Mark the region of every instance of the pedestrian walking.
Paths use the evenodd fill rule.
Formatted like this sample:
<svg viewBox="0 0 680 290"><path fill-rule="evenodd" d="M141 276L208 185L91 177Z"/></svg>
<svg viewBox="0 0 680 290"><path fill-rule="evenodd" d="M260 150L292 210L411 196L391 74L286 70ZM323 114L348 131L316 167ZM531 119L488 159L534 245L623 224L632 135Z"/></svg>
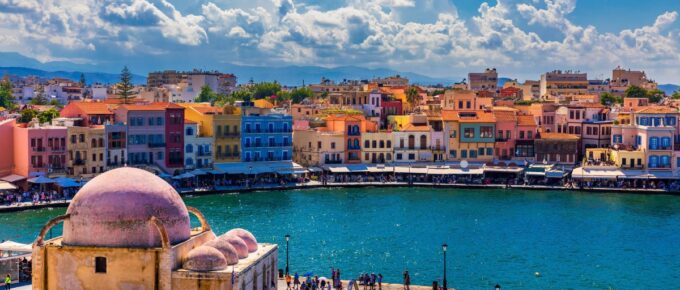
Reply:
<svg viewBox="0 0 680 290"><path fill-rule="evenodd" d="M300 283L299 276L297 272L295 272L294 275L294 279L293 281L294 285L294 289L297 290L299 289Z"/></svg>
<svg viewBox="0 0 680 290"><path fill-rule="evenodd" d="M292 278L291 278L290 274L286 274L285 281L286 281L287 289L290 290L291 282Z"/></svg>
<svg viewBox="0 0 680 290"><path fill-rule="evenodd" d="M11 289L11 284L12 280L10 274L7 274L4 280L4 288L7 290Z"/></svg>
<svg viewBox="0 0 680 290"><path fill-rule="evenodd" d="M403 274L403 281L404 289L406 290L410 290L410 276L408 270L406 270Z"/></svg>
<svg viewBox="0 0 680 290"><path fill-rule="evenodd" d="M378 290L382 290L382 282L383 276L380 272L378 275L378 281L377 279L378 285Z"/></svg>

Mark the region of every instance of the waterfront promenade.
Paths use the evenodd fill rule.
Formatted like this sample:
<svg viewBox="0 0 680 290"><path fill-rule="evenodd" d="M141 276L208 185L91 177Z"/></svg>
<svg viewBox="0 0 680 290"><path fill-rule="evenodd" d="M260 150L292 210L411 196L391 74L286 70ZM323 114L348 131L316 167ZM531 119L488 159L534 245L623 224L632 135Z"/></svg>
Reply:
<svg viewBox="0 0 680 290"><path fill-rule="evenodd" d="M509 189L532 190L551 190L574 191L583 191L591 193L606 192L640 194L661 194L680 195L680 192L657 189L625 188L598 187L578 188L563 186L529 185L482 184L453 183L413 182L413 183L394 181L390 182L330 182L323 184L317 181L310 181L305 183L271 184L260 184L251 187L243 186L219 186L209 189L177 188L178 192L184 196L219 194L234 194L254 192L268 190L286 190L320 188L350 188L373 187L424 187L447 188L474 189ZM71 200L57 200L55 201L37 203L29 202L22 202L0 206L0 213L54 207L67 207Z"/></svg>

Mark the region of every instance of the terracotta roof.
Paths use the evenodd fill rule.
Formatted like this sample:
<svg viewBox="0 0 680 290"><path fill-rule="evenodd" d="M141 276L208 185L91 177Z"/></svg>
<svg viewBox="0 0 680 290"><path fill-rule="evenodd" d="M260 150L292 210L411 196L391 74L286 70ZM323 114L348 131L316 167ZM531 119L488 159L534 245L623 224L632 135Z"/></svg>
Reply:
<svg viewBox="0 0 680 290"><path fill-rule="evenodd" d="M541 139L554 139L573 140L579 140L580 138L579 136L574 134L560 133L544 132L546 133L541 133Z"/></svg>
<svg viewBox="0 0 680 290"><path fill-rule="evenodd" d="M516 120L516 116L514 111L504 110L497 110L499 111L494 110L494 116L497 122L513 122Z"/></svg>
<svg viewBox="0 0 680 290"><path fill-rule="evenodd" d="M168 109L184 109L183 107L173 103L163 102L156 102L158 103L153 103L146 105L121 105L121 108L124 108L131 111L160 111Z"/></svg>
<svg viewBox="0 0 680 290"><path fill-rule="evenodd" d="M429 125L414 125L409 123L400 130L400 131L407 132L429 132L431 129Z"/></svg>
<svg viewBox="0 0 680 290"><path fill-rule="evenodd" d="M365 119L363 115L346 115L342 114L340 115L329 115L326 119L326 121L354 121L359 122Z"/></svg>
<svg viewBox="0 0 680 290"><path fill-rule="evenodd" d="M95 115L111 115L114 113L110 109L110 104L99 102L71 102L68 106L74 106L84 112L88 114Z"/></svg>
<svg viewBox="0 0 680 290"><path fill-rule="evenodd" d="M535 120L534 117L535 116L527 115L522 115L518 116L518 125L523 126L535 126L537 125Z"/></svg>
<svg viewBox="0 0 680 290"><path fill-rule="evenodd" d="M651 106L649 107L645 107L640 109L636 111L636 113L653 114L663 114L678 113L678 110L673 108L661 106Z"/></svg>

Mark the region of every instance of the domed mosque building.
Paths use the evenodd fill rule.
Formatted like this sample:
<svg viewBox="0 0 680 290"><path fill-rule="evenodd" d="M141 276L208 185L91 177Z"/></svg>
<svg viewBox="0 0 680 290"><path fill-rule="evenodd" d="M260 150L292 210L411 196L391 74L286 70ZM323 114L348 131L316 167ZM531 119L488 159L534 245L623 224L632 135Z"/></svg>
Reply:
<svg viewBox="0 0 680 290"><path fill-rule="evenodd" d="M276 289L277 257L278 247L274 244L259 243L251 233L243 229L234 229L218 237L212 230L207 221L197 209L187 206L172 186L153 174L143 170L125 167L109 171L91 180L76 194L65 214L49 221L42 229L33 246L33 289L62 289L67 290L90 289L157 289L161 290L180 289L267 290ZM45 240L46 233L59 223L63 223L63 236ZM200 221L201 227L191 229L190 215L194 215Z"/></svg>

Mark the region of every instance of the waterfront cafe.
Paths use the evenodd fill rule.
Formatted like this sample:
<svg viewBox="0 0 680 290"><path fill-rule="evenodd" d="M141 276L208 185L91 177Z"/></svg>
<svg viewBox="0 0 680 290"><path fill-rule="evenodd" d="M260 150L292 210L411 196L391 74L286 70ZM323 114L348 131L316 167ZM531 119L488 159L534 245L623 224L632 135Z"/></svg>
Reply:
<svg viewBox="0 0 680 290"><path fill-rule="evenodd" d="M525 182L528 184L553 185L560 185L566 180L569 175L570 171L563 167L559 168L553 164L541 163L539 164L530 164L525 170Z"/></svg>
<svg viewBox="0 0 680 290"><path fill-rule="evenodd" d="M303 176L309 171L297 163L290 161L269 161L267 162L245 162L223 163L218 163L214 164L214 170L210 171L212 173L222 173L225 179L232 179L242 177L246 177L255 178L259 180L274 179L281 177L290 178L298 178Z"/></svg>
<svg viewBox="0 0 680 290"><path fill-rule="evenodd" d="M588 182L592 185L603 186L614 186L619 187L623 186L634 187L639 187L644 183L651 185L655 185L661 182L666 183L676 182L680 179L680 175L676 172L665 170L622 169L617 167L607 166L609 167L591 167L587 166L575 168L572 172L572 179L583 182Z"/></svg>
<svg viewBox="0 0 680 290"><path fill-rule="evenodd" d="M0 272L4 275L9 274L15 282L18 277L22 281L27 281L30 277L30 266L28 262L23 262L31 259L32 248L31 244L26 244L10 241L4 241L0 243Z"/></svg>
<svg viewBox="0 0 680 290"><path fill-rule="evenodd" d="M524 171L524 168L519 166L514 162L510 162L506 163L502 161L496 162L490 162L486 163L483 169L484 171L484 178L492 183L501 184L506 183L510 180L519 180L519 179Z"/></svg>

